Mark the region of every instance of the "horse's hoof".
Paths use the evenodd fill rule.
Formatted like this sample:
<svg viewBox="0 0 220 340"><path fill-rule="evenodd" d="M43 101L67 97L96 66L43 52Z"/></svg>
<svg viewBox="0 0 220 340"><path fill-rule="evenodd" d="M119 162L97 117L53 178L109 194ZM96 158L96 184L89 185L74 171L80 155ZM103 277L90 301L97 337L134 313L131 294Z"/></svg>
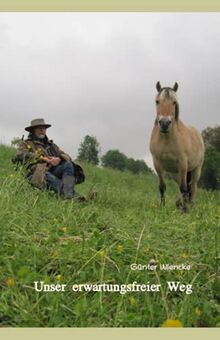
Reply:
<svg viewBox="0 0 220 340"><path fill-rule="evenodd" d="M183 213L188 213L189 211L189 210L188 206L184 205L183 205L181 210L182 210Z"/></svg>
<svg viewBox="0 0 220 340"><path fill-rule="evenodd" d="M161 208L165 207L165 200L163 200L162 202L161 200L160 206Z"/></svg>
<svg viewBox="0 0 220 340"><path fill-rule="evenodd" d="M178 209L182 209L183 208L183 204L181 199L179 198L176 202L176 206Z"/></svg>
<svg viewBox="0 0 220 340"><path fill-rule="evenodd" d="M192 200L189 201L190 206L194 206L195 202Z"/></svg>

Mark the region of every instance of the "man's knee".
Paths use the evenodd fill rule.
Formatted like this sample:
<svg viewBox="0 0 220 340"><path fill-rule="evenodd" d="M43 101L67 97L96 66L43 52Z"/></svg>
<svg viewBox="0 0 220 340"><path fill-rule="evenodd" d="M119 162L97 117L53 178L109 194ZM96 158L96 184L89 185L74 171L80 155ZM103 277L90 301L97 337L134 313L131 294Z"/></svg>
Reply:
<svg viewBox="0 0 220 340"><path fill-rule="evenodd" d="M70 175L74 175L74 167L72 162L70 161L65 161L63 165L63 169L66 174Z"/></svg>

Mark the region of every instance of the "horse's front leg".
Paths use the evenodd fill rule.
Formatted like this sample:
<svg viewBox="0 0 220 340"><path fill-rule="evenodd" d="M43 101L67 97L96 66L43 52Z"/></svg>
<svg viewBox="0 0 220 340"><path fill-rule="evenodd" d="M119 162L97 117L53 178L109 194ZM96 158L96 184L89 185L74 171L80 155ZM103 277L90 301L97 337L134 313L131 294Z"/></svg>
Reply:
<svg viewBox="0 0 220 340"><path fill-rule="evenodd" d="M180 174L180 191L182 195L182 208L183 212L187 212L188 210L187 204L189 201L189 195L187 181L187 170L185 169L181 169Z"/></svg>
<svg viewBox="0 0 220 340"><path fill-rule="evenodd" d="M161 203L161 206L165 206L165 197L166 185L163 176L163 172L164 172L162 167L159 161L155 158L153 159L154 163L154 166L158 176L159 180L159 187Z"/></svg>
<svg viewBox="0 0 220 340"><path fill-rule="evenodd" d="M164 179L162 173L158 173L159 179L159 187L161 202L161 206L165 206L165 197L166 185L164 181Z"/></svg>

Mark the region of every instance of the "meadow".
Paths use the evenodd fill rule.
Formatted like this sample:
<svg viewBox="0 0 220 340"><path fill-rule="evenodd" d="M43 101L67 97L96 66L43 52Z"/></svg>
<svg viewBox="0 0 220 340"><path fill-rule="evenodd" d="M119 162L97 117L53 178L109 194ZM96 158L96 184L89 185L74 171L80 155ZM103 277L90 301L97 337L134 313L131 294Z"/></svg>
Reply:
<svg viewBox="0 0 220 340"><path fill-rule="evenodd" d="M78 192L87 196L92 190L97 192L96 200L83 203L62 200L53 193L41 191L30 186L25 179L21 170L16 171L11 159L15 152L13 148L0 145L0 220L1 236L0 259L0 323L2 327L220 327L220 299L218 262L219 258L219 192L209 192L199 188L195 204L188 213L181 213L175 206L175 200L178 189L174 182L167 180L166 206L160 209L157 179L153 174L139 175L83 164L87 181L76 188ZM160 292L128 292L124 294L117 292L75 292L70 289L73 284L131 284L135 281L141 284L148 282L161 285ZM143 270L130 270L133 263L140 264L184 264L192 266L190 270ZM67 284L66 292L37 292L34 288L34 281L42 281L47 284ZM183 284L192 284L192 295L179 291L170 291L167 287L167 281L174 281Z"/></svg>

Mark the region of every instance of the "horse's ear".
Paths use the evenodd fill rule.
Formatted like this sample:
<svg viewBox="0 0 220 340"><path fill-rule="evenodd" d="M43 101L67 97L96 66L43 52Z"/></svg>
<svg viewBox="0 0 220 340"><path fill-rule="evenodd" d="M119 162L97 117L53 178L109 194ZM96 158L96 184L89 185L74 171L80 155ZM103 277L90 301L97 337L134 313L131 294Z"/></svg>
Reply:
<svg viewBox="0 0 220 340"><path fill-rule="evenodd" d="M173 91L175 91L175 93L178 89L178 83L176 81L173 87Z"/></svg>
<svg viewBox="0 0 220 340"><path fill-rule="evenodd" d="M156 83L156 88L159 93L161 90L161 85L159 81Z"/></svg>

